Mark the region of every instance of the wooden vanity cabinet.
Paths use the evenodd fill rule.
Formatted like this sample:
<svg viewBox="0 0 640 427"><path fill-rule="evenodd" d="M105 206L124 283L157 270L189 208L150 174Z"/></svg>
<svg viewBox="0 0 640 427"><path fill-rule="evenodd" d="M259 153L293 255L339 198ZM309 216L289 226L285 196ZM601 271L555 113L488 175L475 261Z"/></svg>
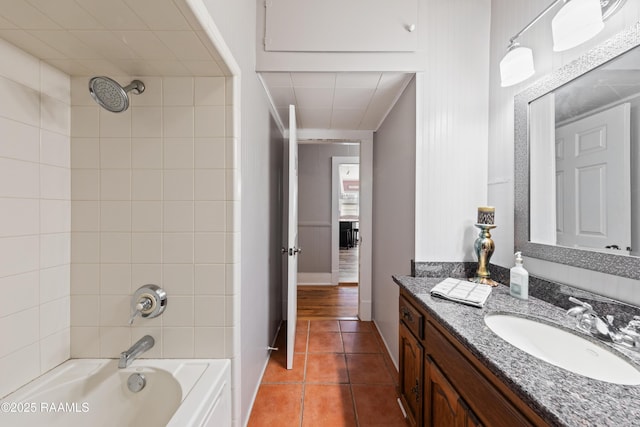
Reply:
<svg viewBox="0 0 640 427"><path fill-rule="evenodd" d="M548 425L440 324L416 303L412 303L413 297L402 289L400 300L400 326L399 333L400 355L399 359L401 400L404 406L411 424L417 426L442 427L461 427L486 426L494 427L533 426L543 426Z"/></svg>

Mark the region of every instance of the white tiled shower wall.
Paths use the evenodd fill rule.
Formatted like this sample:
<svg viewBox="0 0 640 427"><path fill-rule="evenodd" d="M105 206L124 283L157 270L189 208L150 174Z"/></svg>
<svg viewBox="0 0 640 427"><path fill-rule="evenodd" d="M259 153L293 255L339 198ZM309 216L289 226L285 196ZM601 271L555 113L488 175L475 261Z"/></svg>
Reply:
<svg viewBox="0 0 640 427"><path fill-rule="evenodd" d="M0 379L0 397L69 358L69 336L70 228L70 81L68 76L0 39L0 153Z"/></svg>
<svg viewBox="0 0 640 427"><path fill-rule="evenodd" d="M146 89L142 95L130 94L132 105L126 112L115 114L99 108L90 97L87 88L88 77L71 79L72 252L71 285L71 357L116 357L144 334L156 337L156 345L144 356L174 358L231 358L234 354L233 336L234 312L233 265L237 260L234 240L236 236L233 176L235 153L231 129L232 80L221 77L142 77ZM168 293L168 305L164 314L156 319L136 319L132 328L128 326L131 296L138 287L148 283L160 284ZM115 76L124 86L133 79L129 76Z"/></svg>

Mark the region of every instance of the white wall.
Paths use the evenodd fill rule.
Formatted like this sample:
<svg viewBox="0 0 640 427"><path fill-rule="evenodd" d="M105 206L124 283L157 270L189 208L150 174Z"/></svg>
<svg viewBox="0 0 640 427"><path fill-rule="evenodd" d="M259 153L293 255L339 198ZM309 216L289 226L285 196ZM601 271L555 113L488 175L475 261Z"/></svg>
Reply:
<svg viewBox="0 0 640 427"><path fill-rule="evenodd" d="M497 246L491 262L504 267L511 267L513 263L514 235L513 215L514 209L513 187L514 167L514 125L513 96L537 79L568 63L618 32L629 27L640 19L640 6L638 2L628 1L619 12L607 21L604 30L592 40L566 52L553 53L550 26L553 13L541 20L520 38L520 43L533 49L536 72L533 78L518 85L506 88L500 88L499 62L506 52L508 40L549 4L546 0L492 0L490 70L489 165L488 199L490 204L496 206L496 223L498 227L491 233ZM637 281L604 275L595 271L585 270L539 260L525 260L525 265L532 274L591 290L624 300L640 302L640 290L636 290ZM610 284L603 288L602 283Z"/></svg>
<svg viewBox="0 0 640 427"><path fill-rule="evenodd" d="M280 217L274 218L277 203L281 200L277 184L279 163L282 151L282 140L275 129L270 115L269 106L264 90L255 73L255 54L256 0L203 0L241 70L240 91L237 95L240 107L240 128L235 136L240 138L240 159L242 204L241 209L241 243L239 247L241 263L241 288L237 290L240 296L240 341L233 344L239 348L240 362L233 367L234 383L242 385L234 396L234 424L243 426L248 418L250 409L269 355L266 347L271 344L281 317L281 282L278 275L282 260L278 245L273 244L280 236Z"/></svg>
<svg viewBox="0 0 640 427"><path fill-rule="evenodd" d="M415 255L415 172L416 82L414 77L374 136L373 151L373 267L372 280L373 318L387 346L396 366L398 361L398 314L396 302L399 296L398 286L391 279L392 275L407 275L411 274L410 261Z"/></svg>
<svg viewBox="0 0 640 427"><path fill-rule="evenodd" d="M69 355L69 321L70 227L70 173L69 162L70 140L70 77L0 39L0 98L4 99L0 105L0 293L2 300L0 307L0 398L67 359Z"/></svg>

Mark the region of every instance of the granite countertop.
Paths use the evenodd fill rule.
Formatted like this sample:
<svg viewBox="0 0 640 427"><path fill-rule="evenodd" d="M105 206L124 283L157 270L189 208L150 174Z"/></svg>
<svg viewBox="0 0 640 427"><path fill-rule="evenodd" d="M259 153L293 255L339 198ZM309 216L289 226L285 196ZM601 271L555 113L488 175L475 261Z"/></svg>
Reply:
<svg viewBox="0 0 640 427"><path fill-rule="evenodd" d="M473 307L430 296L429 291L444 278L393 276L394 281L413 296L423 307L497 376L513 389L516 394L546 420L550 425L573 426L623 426L640 425L640 386L619 385L589 378L576 374L542 361L530 355L501 339L486 326L483 319L486 314L494 312L509 312L537 318L575 330L574 320L566 316L564 309L530 296L529 300L520 300L510 296L508 286L496 286L483 309ZM640 353L615 347L615 351L624 354L640 368ZM612 347L577 330L577 334L601 345Z"/></svg>

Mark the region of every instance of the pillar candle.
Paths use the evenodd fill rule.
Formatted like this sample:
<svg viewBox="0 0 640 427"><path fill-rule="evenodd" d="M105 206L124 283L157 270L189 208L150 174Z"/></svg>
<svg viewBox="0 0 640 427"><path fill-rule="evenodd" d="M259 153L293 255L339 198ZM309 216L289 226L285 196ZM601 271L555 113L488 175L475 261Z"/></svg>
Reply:
<svg viewBox="0 0 640 427"><path fill-rule="evenodd" d="M495 212L495 208L490 206L484 206L478 207L477 216L477 223L482 224L493 225L494 223Z"/></svg>

